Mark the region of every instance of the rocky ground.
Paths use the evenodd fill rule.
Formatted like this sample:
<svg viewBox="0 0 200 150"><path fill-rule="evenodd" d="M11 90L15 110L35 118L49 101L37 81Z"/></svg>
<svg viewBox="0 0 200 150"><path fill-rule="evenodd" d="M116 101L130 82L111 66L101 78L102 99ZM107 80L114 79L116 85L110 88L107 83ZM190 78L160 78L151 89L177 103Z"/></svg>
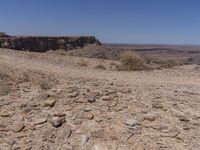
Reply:
<svg viewBox="0 0 200 150"><path fill-rule="evenodd" d="M40 53L22 52L0 49L0 150L200 150L200 67L196 65L181 66L175 68L151 71L129 72L120 72L114 70L111 61L96 59L86 59L51 53ZM97 69L96 65L104 65L107 70Z"/></svg>

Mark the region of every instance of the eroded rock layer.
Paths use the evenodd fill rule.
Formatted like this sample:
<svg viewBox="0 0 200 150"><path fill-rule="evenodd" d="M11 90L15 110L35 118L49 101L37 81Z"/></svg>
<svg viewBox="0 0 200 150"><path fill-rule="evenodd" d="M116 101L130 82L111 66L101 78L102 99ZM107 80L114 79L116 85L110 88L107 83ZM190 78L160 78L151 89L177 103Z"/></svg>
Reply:
<svg viewBox="0 0 200 150"><path fill-rule="evenodd" d="M55 37L35 36L1 36L0 34L0 48L4 48L20 50L27 51L40 52L44 52L50 50L56 50L60 49L69 50L80 48L82 48L85 46L89 44L92 44L101 45L101 44L95 37L91 36L71 37L65 37L67 36L59 37Z"/></svg>

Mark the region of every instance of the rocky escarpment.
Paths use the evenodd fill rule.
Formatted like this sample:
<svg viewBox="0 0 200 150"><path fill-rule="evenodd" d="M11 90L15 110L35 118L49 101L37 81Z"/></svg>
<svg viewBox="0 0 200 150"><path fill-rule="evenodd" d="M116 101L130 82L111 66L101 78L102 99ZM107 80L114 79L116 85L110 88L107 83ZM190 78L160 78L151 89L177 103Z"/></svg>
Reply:
<svg viewBox="0 0 200 150"><path fill-rule="evenodd" d="M0 36L0 48L4 48L20 50L27 51L40 52L44 52L50 50L56 50L60 49L69 50L80 48L82 48L88 44L101 45L101 44L95 37L91 36L71 37L61 36L63 37L57 37L37 36L10 36L3 33L1 33Z"/></svg>

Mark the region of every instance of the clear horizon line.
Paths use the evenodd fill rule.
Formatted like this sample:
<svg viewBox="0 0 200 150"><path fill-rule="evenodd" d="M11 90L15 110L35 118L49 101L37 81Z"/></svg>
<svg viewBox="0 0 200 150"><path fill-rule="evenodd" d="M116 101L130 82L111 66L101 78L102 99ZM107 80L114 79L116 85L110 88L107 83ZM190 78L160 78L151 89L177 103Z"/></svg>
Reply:
<svg viewBox="0 0 200 150"><path fill-rule="evenodd" d="M165 43L137 43L123 42L102 42L102 44L111 44L118 45L116 44L127 45L164 45L162 46L166 45L173 46L173 45L176 46L200 46L200 44L187 44L189 43L183 44L179 44Z"/></svg>

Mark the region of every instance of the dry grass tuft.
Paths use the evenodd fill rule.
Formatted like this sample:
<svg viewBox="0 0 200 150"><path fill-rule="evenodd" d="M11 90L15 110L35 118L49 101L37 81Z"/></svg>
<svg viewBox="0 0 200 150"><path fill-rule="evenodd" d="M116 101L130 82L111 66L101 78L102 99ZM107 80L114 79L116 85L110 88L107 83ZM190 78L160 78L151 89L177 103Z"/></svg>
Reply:
<svg viewBox="0 0 200 150"><path fill-rule="evenodd" d="M120 56L120 60L121 64L120 66L120 70L130 71L143 70L146 68L145 61L141 56L133 52L126 52Z"/></svg>
<svg viewBox="0 0 200 150"><path fill-rule="evenodd" d="M52 85L50 84L48 79L44 78L39 81L39 85L42 90L48 90L52 88Z"/></svg>
<svg viewBox="0 0 200 150"><path fill-rule="evenodd" d="M83 67L87 67L88 65L88 63L83 59L82 58L78 64L79 66Z"/></svg>
<svg viewBox="0 0 200 150"><path fill-rule="evenodd" d="M195 67L195 71L199 71L200 70L200 66L199 65Z"/></svg>
<svg viewBox="0 0 200 150"><path fill-rule="evenodd" d="M6 84L1 84L0 87L0 96L5 96L11 93L12 89L10 84L8 84L4 83Z"/></svg>
<svg viewBox="0 0 200 150"><path fill-rule="evenodd" d="M110 68L115 70L119 70L120 66L120 64L116 62L110 62Z"/></svg>
<svg viewBox="0 0 200 150"><path fill-rule="evenodd" d="M106 67L104 65L100 64L98 65L97 65L93 68L97 69L106 70Z"/></svg>
<svg viewBox="0 0 200 150"><path fill-rule="evenodd" d="M60 82L59 81L59 80L56 79L55 76L51 75L43 75L41 79L40 77L37 81L37 85L39 85L39 87L43 90L47 90L51 89Z"/></svg>
<svg viewBox="0 0 200 150"><path fill-rule="evenodd" d="M159 66L160 64L160 68L171 68L175 66L181 65L182 63L176 60L172 59L170 59L166 60L160 61Z"/></svg>
<svg viewBox="0 0 200 150"><path fill-rule="evenodd" d="M11 77L10 76L6 74L2 73L0 73L0 80L6 81L7 80Z"/></svg>

